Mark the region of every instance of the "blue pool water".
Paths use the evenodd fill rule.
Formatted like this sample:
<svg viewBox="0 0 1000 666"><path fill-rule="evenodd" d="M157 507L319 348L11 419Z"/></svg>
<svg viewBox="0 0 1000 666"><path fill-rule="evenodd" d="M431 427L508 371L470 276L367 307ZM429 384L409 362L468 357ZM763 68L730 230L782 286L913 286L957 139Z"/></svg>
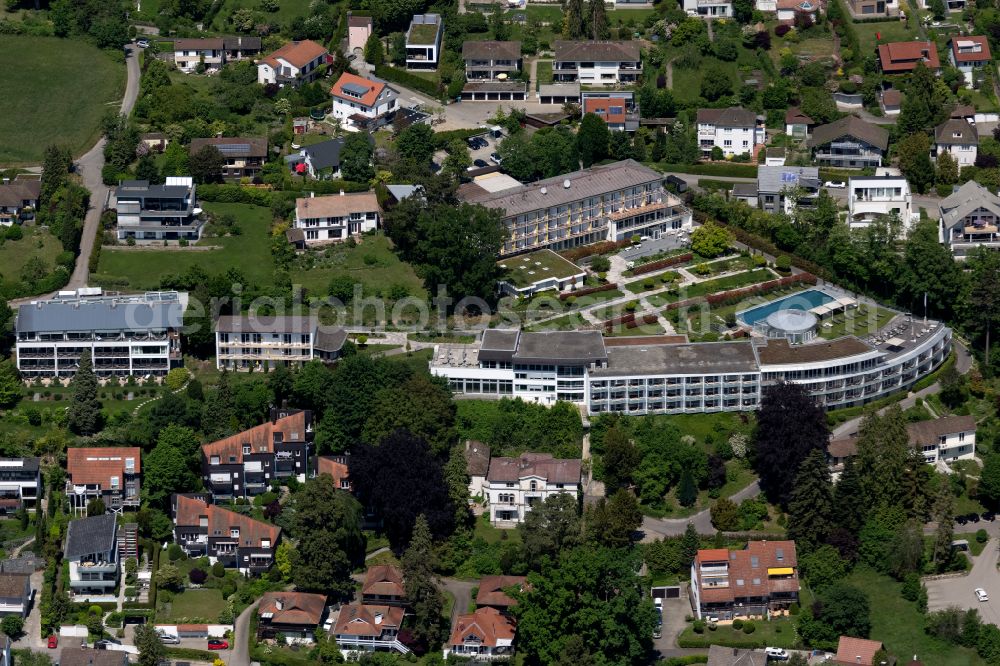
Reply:
<svg viewBox="0 0 1000 666"><path fill-rule="evenodd" d="M757 322L765 319L771 314L779 310L794 309L807 311L815 307L829 303L835 299L821 290L811 289L791 295L781 299L737 313L737 319L751 326Z"/></svg>

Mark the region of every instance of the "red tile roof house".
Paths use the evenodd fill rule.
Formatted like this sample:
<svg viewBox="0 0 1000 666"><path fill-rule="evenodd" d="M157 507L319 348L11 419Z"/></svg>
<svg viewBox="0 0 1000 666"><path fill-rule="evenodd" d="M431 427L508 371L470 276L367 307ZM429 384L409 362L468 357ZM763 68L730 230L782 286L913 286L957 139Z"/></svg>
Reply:
<svg viewBox="0 0 1000 666"><path fill-rule="evenodd" d="M910 41L908 42L895 42L878 45L878 51L879 61L882 72L886 74L892 74L907 73L913 71L918 63L922 63L936 74L940 71L940 63L935 42L929 41Z"/></svg>
<svg viewBox="0 0 1000 666"><path fill-rule="evenodd" d="M627 113L626 102L625 98L597 98L589 97L584 100L583 114L593 113L605 121L610 131L633 131L638 128L638 121L626 122L631 119Z"/></svg>
<svg viewBox="0 0 1000 666"><path fill-rule="evenodd" d="M398 567L391 565L377 565L368 568L362 587L362 602L369 605L386 605L403 607L407 605L403 576L401 571Z"/></svg>
<svg viewBox="0 0 1000 666"><path fill-rule="evenodd" d="M85 514L88 502L100 496L108 510L119 513L126 507L138 507L140 502L141 451L138 447L80 447L67 449L67 468L66 493L74 512L78 514Z"/></svg>
<svg viewBox="0 0 1000 666"><path fill-rule="evenodd" d="M876 653L883 648L883 643L876 641L852 637L840 636L835 661L838 666L856 666L860 665L867 666L873 663L873 659Z"/></svg>
<svg viewBox="0 0 1000 666"><path fill-rule="evenodd" d="M370 129L375 128L387 121L389 116L397 109L398 92L383 81L375 78L369 79L345 72L338 79L331 89L333 116L341 120L349 128Z"/></svg>
<svg viewBox="0 0 1000 666"><path fill-rule="evenodd" d="M296 592L279 591L265 593L260 602L257 611L258 618L257 639L275 639L280 633L287 643L311 643L314 639L314 632L323 622L327 608L325 595Z"/></svg>
<svg viewBox="0 0 1000 666"><path fill-rule="evenodd" d="M207 556L213 563L218 561L228 568L236 568L240 573L262 574L270 568L274 560L274 554L280 538L281 528L210 504L201 496L176 494L171 497L174 520L174 541L191 557Z"/></svg>
<svg viewBox="0 0 1000 666"><path fill-rule="evenodd" d="M295 476L300 482L306 480L313 437L312 415L309 410L272 410L271 420L236 435L202 446L202 470L204 485L215 501L239 497L253 497L266 491L274 481Z"/></svg>
<svg viewBox="0 0 1000 666"><path fill-rule="evenodd" d="M691 570L691 589L692 604L698 618L713 617L722 623L741 617L765 617L769 615L786 613L790 605L798 602L799 590L795 541L750 541L744 550L706 549L698 551Z"/></svg>
<svg viewBox="0 0 1000 666"><path fill-rule="evenodd" d="M342 650L393 651L405 654L411 651L397 638L405 615L403 608L383 605L368 605L355 603L342 606L338 614L333 632L338 645Z"/></svg>
<svg viewBox="0 0 1000 666"><path fill-rule="evenodd" d="M506 593L513 588L524 589L527 580L525 576L507 576L495 575L481 577L476 598L476 606L481 607L489 607L494 608L502 612L506 612L516 604L516 600Z"/></svg>
<svg viewBox="0 0 1000 666"><path fill-rule="evenodd" d="M309 83L317 77L319 66L329 61L330 55L325 47L310 40L304 40L297 42L290 42L284 45L258 62L258 83L263 85L272 84L298 86L304 83Z"/></svg>
<svg viewBox="0 0 1000 666"><path fill-rule="evenodd" d="M988 66L992 60L988 39L984 36L963 36L950 39L949 59L951 63L963 73L967 85L971 86L974 81L974 71Z"/></svg>
<svg viewBox="0 0 1000 666"><path fill-rule="evenodd" d="M332 478L335 488L349 492L353 489L349 477L349 467L345 456L320 456L316 458L315 472L317 476L325 474Z"/></svg>
<svg viewBox="0 0 1000 666"><path fill-rule="evenodd" d="M516 632L514 621L491 606L477 609L474 613L461 615L456 618L450 637L443 650L443 654L446 659L452 654L461 657L471 657L475 660L509 659L514 653L513 643Z"/></svg>

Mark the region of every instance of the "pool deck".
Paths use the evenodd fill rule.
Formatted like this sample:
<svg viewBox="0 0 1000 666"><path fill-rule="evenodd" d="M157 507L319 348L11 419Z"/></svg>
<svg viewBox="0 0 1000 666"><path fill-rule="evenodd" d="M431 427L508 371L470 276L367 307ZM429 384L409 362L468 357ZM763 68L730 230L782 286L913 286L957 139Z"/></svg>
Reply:
<svg viewBox="0 0 1000 666"><path fill-rule="evenodd" d="M817 287L810 288L757 305L735 313L736 320L744 325L753 327L773 313L785 309L791 309L807 311L812 308L835 301L838 297L831 295L827 290ZM800 299L802 295L811 292L817 292L823 294L827 299L812 303L806 301L809 307L795 307L783 308L774 306L785 301ZM751 320L746 319L746 314L759 310L767 310L761 315ZM794 304L799 305L801 300Z"/></svg>

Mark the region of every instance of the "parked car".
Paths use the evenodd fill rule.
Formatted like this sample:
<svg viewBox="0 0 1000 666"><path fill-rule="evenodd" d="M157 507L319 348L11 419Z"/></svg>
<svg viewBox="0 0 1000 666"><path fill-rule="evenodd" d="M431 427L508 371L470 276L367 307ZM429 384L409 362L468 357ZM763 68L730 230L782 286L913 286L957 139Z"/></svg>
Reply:
<svg viewBox="0 0 1000 666"><path fill-rule="evenodd" d="M490 156L490 160L494 162L495 164L499 165L502 163L502 159L498 152L493 152Z"/></svg>
<svg viewBox="0 0 1000 666"><path fill-rule="evenodd" d="M477 159L473 161L473 165L477 168L485 168L489 166L487 162L481 159Z"/></svg>
<svg viewBox="0 0 1000 666"><path fill-rule="evenodd" d="M149 47L149 41L145 39L139 39L141 40L137 40L136 45L140 48L144 49Z"/></svg>
<svg viewBox="0 0 1000 666"><path fill-rule="evenodd" d="M48 638L47 645L48 649L56 649L58 646L58 636L52 633Z"/></svg>
<svg viewBox="0 0 1000 666"><path fill-rule="evenodd" d="M974 523L978 523L980 520L978 513L972 513L968 514L966 517L968 521Z"/></svg>
<svg viewBox="0 0 1000 666"><path fill-rule="evenodd" d="M961 525L966 525L968 522L968 518L964 515L960 515L956 517L956 522Z"/></svg>
<svg viewBox="0 0 1000 666"><path fill-rule="evenodd" d="M221 639L208 639L208 650L224 650L229 648L229 644L227 640Z"/></svg>
<svg viewBox="0 0 1000 666"><path fill-rule="evenodd" d="M979 602L985 602L990 601L987 592L982 588L976 588L974 591L976 597Z"/></svg>
<svg viewBox="0 0 1000 666"><path fill-rule="evenodd" d="M783 661L789 659L789 655L787 651L780 648L770 647L766 647L765 650L766 657L770 660L776 660Z"/></svg>
<svg viewBox="0 0 1000 666"><path fill-rule="evenodd" d="M468 139L467 144L471 149L476 150L488 147L489 143L485 138L481 137L472 137Z"/></svg>
<svg viewBox="0 0 1000 666"><path fill-rule="evenodd" d="M842 181L826 181L823 186L830 189L842 189L846 188L846 183Z"/></svg>
<svg viewBox="0 0 1000 666"><path fill-rule="evenodd" d="M179 637L173 634L161 633L158 632L158 636L161 642L166 645L179 645L180 641Z"/></svg>
<svg viewBox="0 0 1000 666"><path fill-rule="evenodd" d="M996 519L996 515L993 511L984 512L981 516L982 520L992 522Z"/></svg>

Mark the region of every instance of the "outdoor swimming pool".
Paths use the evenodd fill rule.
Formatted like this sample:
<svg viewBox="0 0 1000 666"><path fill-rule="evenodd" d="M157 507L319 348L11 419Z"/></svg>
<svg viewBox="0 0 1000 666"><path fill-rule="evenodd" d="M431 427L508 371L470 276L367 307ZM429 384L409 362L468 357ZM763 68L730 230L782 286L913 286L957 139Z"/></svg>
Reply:
<svg viewBox="0 0 1000 666"><path fill-rule="evenodd" d="M829 303L836 299L819 289L810 289L777 300L766 304L745 310L737 313L737 319L748 325L752 326L758 322L765 319L774 312L791 309L807 311L815 307Z"/></svg>

